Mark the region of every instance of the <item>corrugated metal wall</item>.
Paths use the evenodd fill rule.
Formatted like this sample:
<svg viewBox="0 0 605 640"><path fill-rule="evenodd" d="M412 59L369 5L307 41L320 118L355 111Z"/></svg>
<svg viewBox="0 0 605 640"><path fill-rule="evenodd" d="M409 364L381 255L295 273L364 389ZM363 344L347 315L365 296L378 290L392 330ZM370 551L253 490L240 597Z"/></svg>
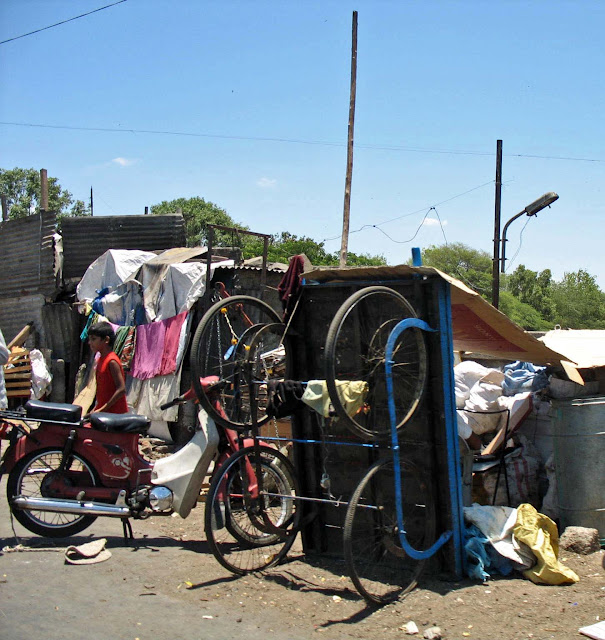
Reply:
<svg viewBox="0 0 605 640"><path fill-rule="evenodd" d="M79 218L67 218L62 221L63 251L64 255L63 274L65 279L81 278L90 264L109 249L133 249L149 251L160 251L171 248L186 246L185 224L181 214L168 214L166 215L135 215Z"/></svg>
<svg viewBox="0 0 605 640"><path fill-rule="evenodd" d="M54 266L55 262L54 241L53 236L55 232L56 219L54 214L46 213L0 223L0 254L2 258L5 277L0 280L0 299L30 295L35 293L50 296L56 288L55 271Z"/></svg>
<svg viewBox="0 0 605 640"><path fill-rule="evenodd" d="M43 334L41 311L47 297L51 297L56 290L55 261L55 247L54 238L56 219L53 213L44 213L17 220L11 220L0 223L0 253L4 277L0 279L0 327L7 342L11 340L28 322L33 321L39 336Z"/></svg>

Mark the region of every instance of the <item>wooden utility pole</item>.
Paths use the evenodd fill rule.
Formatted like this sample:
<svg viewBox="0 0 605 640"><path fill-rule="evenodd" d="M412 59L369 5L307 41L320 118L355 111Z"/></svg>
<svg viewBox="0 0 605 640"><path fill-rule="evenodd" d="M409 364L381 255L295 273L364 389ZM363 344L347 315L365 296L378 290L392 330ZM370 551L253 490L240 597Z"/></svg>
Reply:
<svg viewBox="0 0 605 640"><path fill-rule="evenodd" d="M91 218L93 215L93 188L91 185L90 196L90 212Z"/></svg>
<svg viewBox="0 0 605 640"><path fill-rule="evenodd" d="M493 244L492 294L492 305L497 309L499 305L499 283L500 253L501 204L502 168L502 140L497 140L497 147L496 170L495 195L494 237Z"/></svg>
<svg viewBox="0 0 605 640"><path fill-rule="evenodd" d="M357 63L357 11L353 11L352 28L351 74L350 95L350 102L348 132L347 167L346 173L344 203L343 212L343 227L341 243L340 259L339 263L341 268L346 266L348 250L348 244L351 190L353 159L354 125L355 111L356 87Z"/></svg>
<svg viewBox="0 0 605 640"><path fill-rule="evenodd" d="M41 169L40 172L41 189L40 206L40 211L44 212L48 211L48 186L47 169Z"/></svg>
<svg viewBox="0 0 605 640"><path fill-rule="evenodd" d="M0 196L1 200L2 212L2 220L3 222L8 220L8 205L7 196L5 195L1 195L3 196Z"/></svg>

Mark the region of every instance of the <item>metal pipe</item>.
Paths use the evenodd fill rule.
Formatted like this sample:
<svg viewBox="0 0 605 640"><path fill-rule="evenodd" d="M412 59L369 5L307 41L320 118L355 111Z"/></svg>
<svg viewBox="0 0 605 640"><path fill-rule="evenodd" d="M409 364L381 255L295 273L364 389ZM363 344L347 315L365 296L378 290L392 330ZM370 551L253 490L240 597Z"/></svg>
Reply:
<svg viewBox="0 0 605 640"><path fill-rule="evenodd" d="M16 508L23 510L29 510L76 514L83 515L116 517L123 518L132 516L132 510L128 507L92 502L82 502L74 500L65 500L45 498L35 498L19 496L12 500L11 505Z"/></svg>

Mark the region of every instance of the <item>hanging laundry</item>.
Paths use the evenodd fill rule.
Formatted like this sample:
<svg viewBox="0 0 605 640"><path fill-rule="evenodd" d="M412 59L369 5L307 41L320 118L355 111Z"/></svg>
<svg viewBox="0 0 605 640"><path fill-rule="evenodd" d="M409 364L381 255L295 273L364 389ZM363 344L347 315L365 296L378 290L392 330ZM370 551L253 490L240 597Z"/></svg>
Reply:
<svg viewBox="0 0 605 640"><path fill-rule="evenodd" d="M353 417L361 408L369 391L369 386L367 382L363 381L344 381L336 380L335 383L340 400L348 415ZM302 397L302 401L324 417L330 417L333 413L333 408L325 380L312 380L307 383L308 384Z"/></svg>
<svg viewBox="0 0 605 640"><path fill-rule="evenodd" d="M187 317L187 311L160 322L165 325L165 333L164 344L159 375L167 375L175 372L176 368L176 364L182 327Z"/></svg>
<svg viewBox="0 0 605 640"><path fill-rule="evenodd" d="M136 378L144 379L148 379L158 375L161 369L166 329L166 324L162 322L158 322L138 326L136 333L136 347L132 361L131 370L131 375Z"/></svg>
<svg viewBox="0 0 605 640"><path fill-rule="evenodd" d="M120 358L123 367L125 371L130 370L132 359L134 355L136 331L135 327L119 327L116 333L114 345L114 351Z"/></svg>

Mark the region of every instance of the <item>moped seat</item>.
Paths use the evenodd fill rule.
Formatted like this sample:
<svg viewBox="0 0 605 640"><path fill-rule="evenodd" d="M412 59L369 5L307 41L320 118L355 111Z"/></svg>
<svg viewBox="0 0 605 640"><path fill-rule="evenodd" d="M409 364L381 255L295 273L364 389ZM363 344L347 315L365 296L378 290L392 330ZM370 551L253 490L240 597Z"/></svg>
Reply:
<svg viewBox="0 0 605 640"><path fill-rule="evenodd" d="M150 426L150 421L146 416L134 414L123 414L105 413L101 412L99 413L94 413L90 415L90 422L92 427L97 430L107 432L133 433L146 434Z"/></svg>
<svg viewBox="0 0 605 640"><path fill-rule="evenodd" d="M64 403L53 403L34 400L30 400L25 404L26 414L26 418L37 420L41 420L63 422L78 424L81 420L82 414L82 407L75 405Z"/></svg>

